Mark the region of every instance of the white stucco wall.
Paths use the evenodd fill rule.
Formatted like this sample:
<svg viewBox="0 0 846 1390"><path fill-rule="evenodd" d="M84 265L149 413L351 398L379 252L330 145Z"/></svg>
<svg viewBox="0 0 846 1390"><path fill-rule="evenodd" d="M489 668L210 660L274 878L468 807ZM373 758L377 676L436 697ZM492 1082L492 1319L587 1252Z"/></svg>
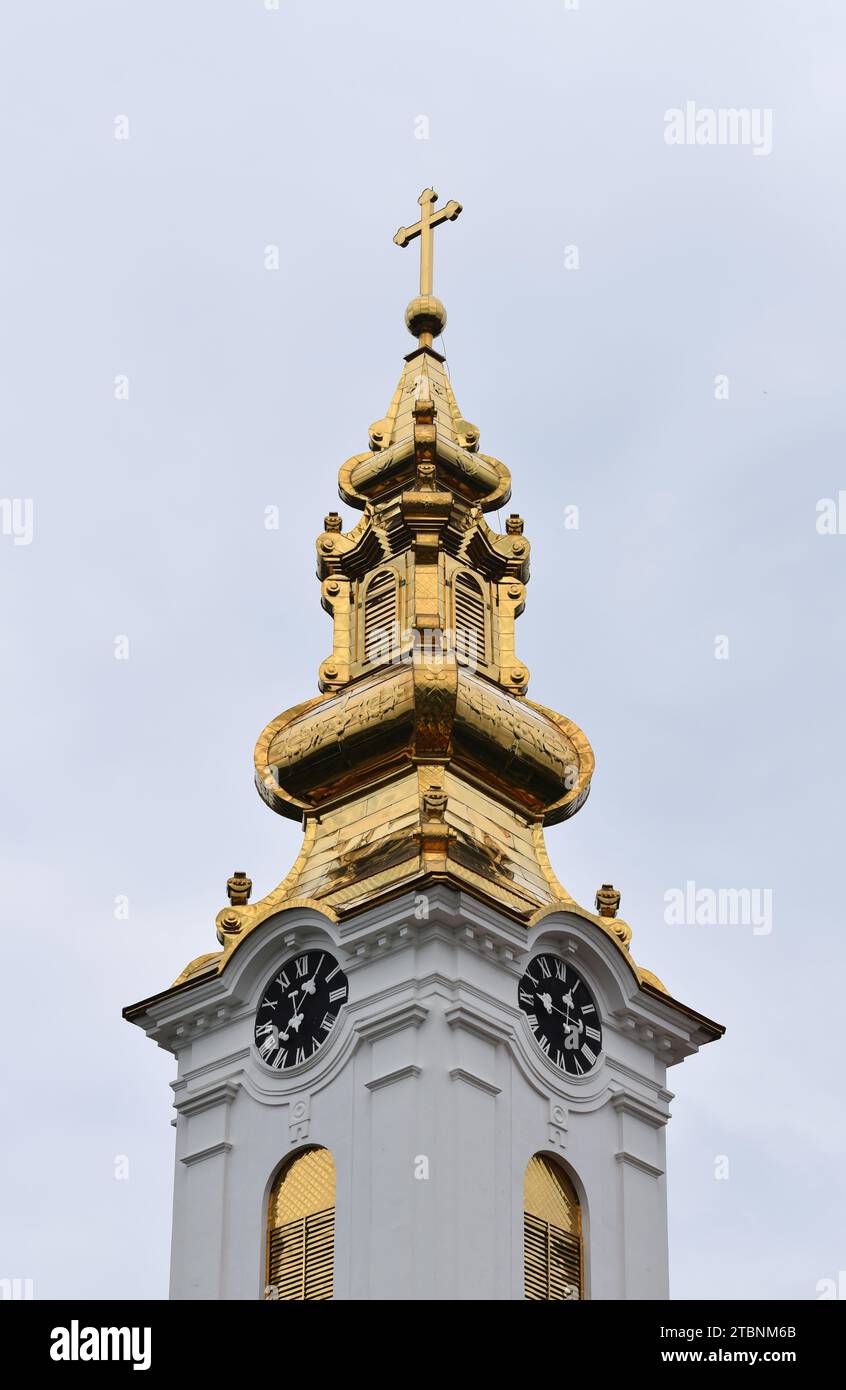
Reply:
<svg viewBox="0 0 846 1390"><path fill-rule="evenodd" d="M594 924L562 911L527 932L464 895L440 886L428 898L428 920L419 920L411 894L336 928L313 910L291 909L262 925L242 943L222 977L149 1008L143 1026L178 1058L176 1162L171 1297L253 1299L263 1297L267 1196L280 1162L307 1144L329 1147L337 1169L335 1297L361 1299L522 1299L522 1226L524 1169L532 1154L545 1150L566 1164L582 1198L586 1248L586 1296L601 1299L668 1297L664 1127L669 1116L666 1065L696 1050L695 1026L683 1013L641 991L615 943ZM349 977L349 1002L317 1057L282 1076L264 1065L253 1046L253 1018L267 979L287 958L313 946L331 948ZM517 1004L517 982L531 955L544 948L569 958L589 985L603 1020L603 1049L596 1068L585 1078L567 1078L541 1053ZM420 1155L428 1159L429 1179L414 1177Z"/></svg>

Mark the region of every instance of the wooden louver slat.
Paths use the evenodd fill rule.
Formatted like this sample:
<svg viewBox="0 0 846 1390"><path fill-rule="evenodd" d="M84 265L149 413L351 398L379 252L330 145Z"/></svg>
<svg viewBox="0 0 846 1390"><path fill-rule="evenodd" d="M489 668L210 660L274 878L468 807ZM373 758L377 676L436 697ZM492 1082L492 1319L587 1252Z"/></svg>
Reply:
<svg viewBox="0 0 846 1390"><path fill-rule="evenodd" d="M268 1269L268 1284L276 1290L276 1298L281 1301L315 1301L332 1299L333 1293L334 1235L334 1207L323 1211L307 1215L275 1228L269 1234Z"/></svg>
<svg viewBox="0 0 846 1390"><path fill-rule="evenodd" d="M364 656L367 661L388 655L394 638L393 628L396 621L396 576L390 571L383 571L372 580L366 592L364 604Z"/></svg>
<svg viewBox="0 0 846 1390"><path fill-rule="evenodd" d="M524 1222L525 1298L536 1301L567 1301L582 1297L581 1268L581 1243L578 1237L526 1212Z"/></svg>
<svg viewBox="0 0 846 1390"><path fill-rule="evenodd" d="M470 663L476 662L486 662L485 604L482 594L476 582L471 576L461 573L455 579L455 609L456 645L459 656Z"/></svg>

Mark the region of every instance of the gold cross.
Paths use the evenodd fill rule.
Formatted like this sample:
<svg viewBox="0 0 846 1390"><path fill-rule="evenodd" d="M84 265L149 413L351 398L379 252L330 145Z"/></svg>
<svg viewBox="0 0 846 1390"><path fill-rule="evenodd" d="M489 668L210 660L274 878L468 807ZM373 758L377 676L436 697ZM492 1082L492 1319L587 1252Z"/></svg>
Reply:
<svg viewBox="0 0 846 1390"><path fill-rule="evenodd" d="M455 220L462 212L462 204L452 200L439 210L433 211L438 195L434 190L428 188L423 191L418 199L421 210L421 219L411 227L400 227L393 240L398 246L403 247L419 235L421 242L420 267L420 296L432 295L433 271L433 229L447 220Z"/></svg>

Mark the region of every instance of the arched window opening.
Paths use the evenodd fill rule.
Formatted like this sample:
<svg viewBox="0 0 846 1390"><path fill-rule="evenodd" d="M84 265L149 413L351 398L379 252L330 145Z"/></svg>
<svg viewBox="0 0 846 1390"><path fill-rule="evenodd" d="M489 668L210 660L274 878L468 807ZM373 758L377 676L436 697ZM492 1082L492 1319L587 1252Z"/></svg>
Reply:
<svg viewBox="0 0 846 1390"><path fill-rule="evenodd" d="M397 577L391 570L383 570L374 576L367 587L364 603L364 661L387 660L396 643L397 635Z"/></svg>
<svg viewBox="0 0 846 1390"><path fill-rule="evenodd" d="M524 1243L525 1297L530 1300L551 1301L578 1300L583 1298L583 1257L581 1211L575 1188L563 1168L545 1155L535 1154L526 1167L524 1197Z"/></svg>
<svg viewBox="0 0 846 1390"><path fill-rule="evenodd" d="M472 668L477 663L487 663L485 605L481 587L474 577L464 572L458 572L454 583L455 606L456 650L458 659Z"/></svg>
<svg viewBox="0 0 846 1390"><path fill-rule="evenodd" d="M282 1168L271 1189L268 1217L266 1298L275 1301L315 1301L332 1299L333 1293L335 1195L335 1166L331 1153L326 1148L313 1148L302 1152Z"/></svg>

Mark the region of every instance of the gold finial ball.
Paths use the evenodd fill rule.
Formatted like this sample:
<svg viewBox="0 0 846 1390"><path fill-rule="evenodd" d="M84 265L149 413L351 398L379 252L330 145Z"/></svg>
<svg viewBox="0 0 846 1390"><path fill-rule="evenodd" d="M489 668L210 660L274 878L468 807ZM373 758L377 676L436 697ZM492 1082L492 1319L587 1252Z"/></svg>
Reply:
<svg viewBox="0 0 846 1390"><path fill-rule="evenodd" d="M443 303L432 295L421 295L411 301L406 309L405 322L411 334L419 338L424 332L436 337L442 333L447 321L447 315Z"/></svg>

